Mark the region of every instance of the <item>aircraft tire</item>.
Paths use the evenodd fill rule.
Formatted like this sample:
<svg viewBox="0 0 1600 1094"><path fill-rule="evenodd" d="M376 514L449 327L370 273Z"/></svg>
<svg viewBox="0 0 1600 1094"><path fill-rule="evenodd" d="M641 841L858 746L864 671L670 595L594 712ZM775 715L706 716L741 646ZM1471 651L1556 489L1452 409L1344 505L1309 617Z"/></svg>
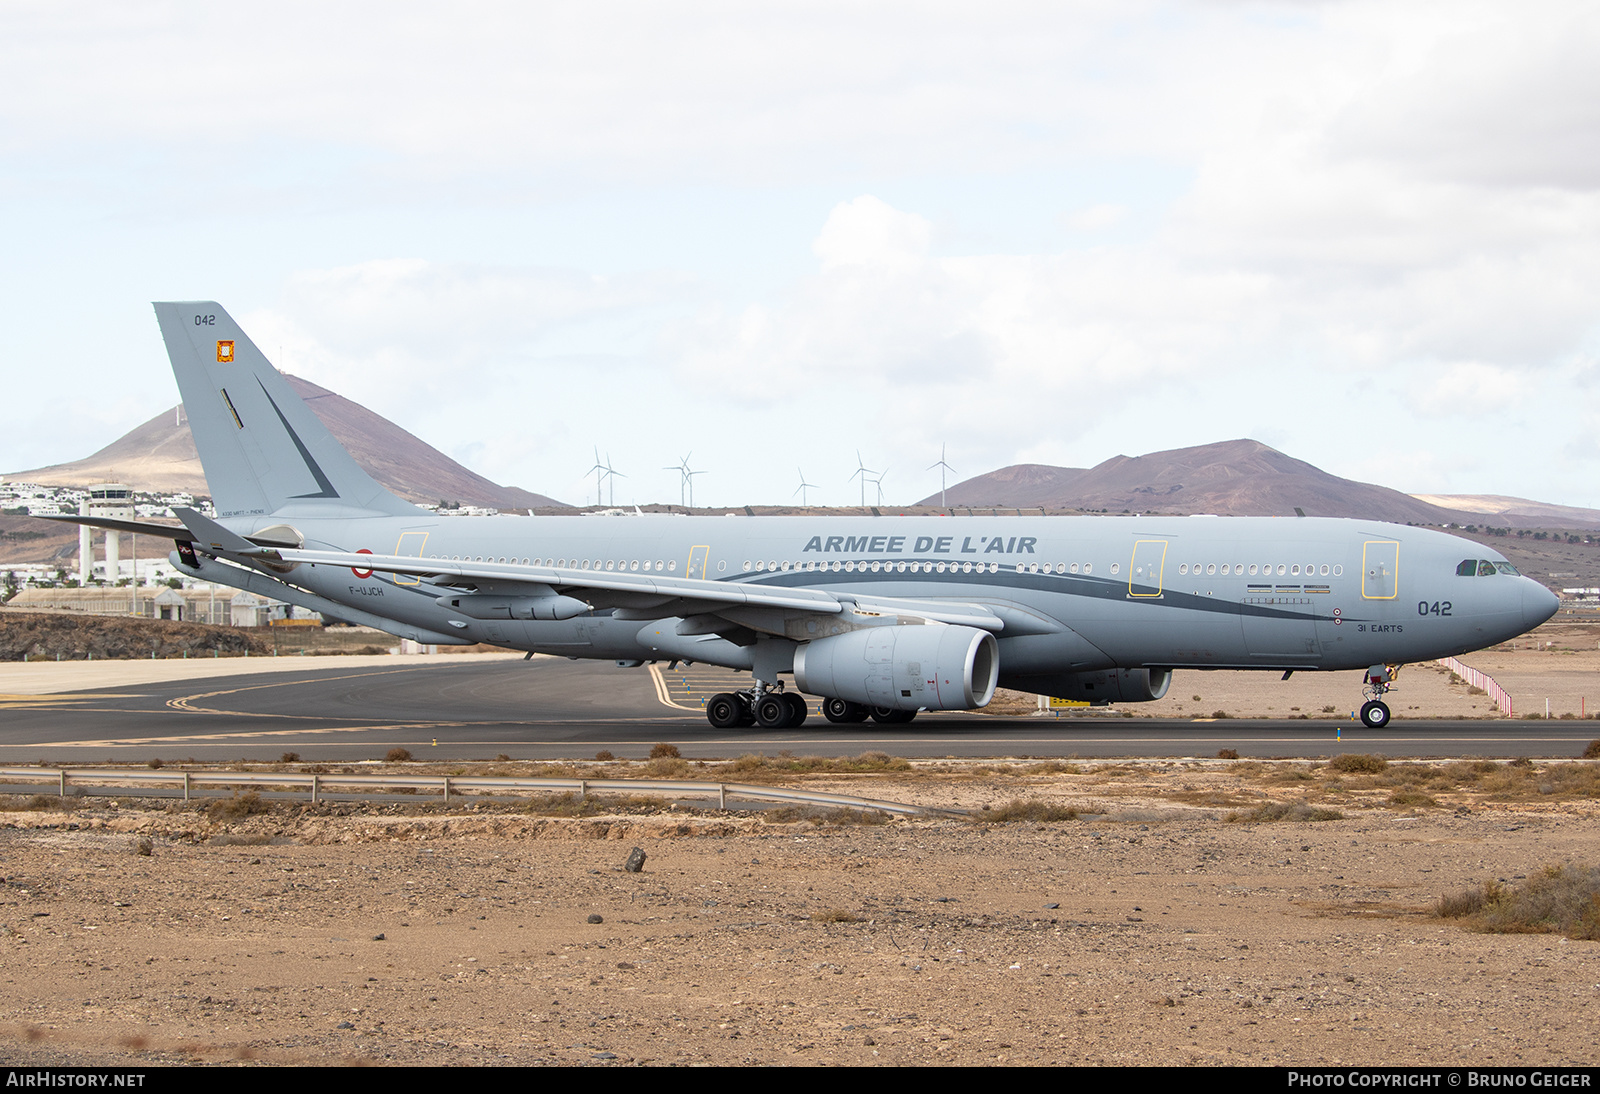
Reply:
<svg viewBox="0 0 1600 1094"><path fill-rule="evenodd" d="M797 728L805 722L809 712L807 703L801 696L795 693L784 693L785 698L791 709L791 716L785 728Z"/></svg>
<svg viewBox="0 0 1600 1094"><path fill-rule="evenodd" d="M874 707L869 709L872 719L879 724L901 724L908 723L913 720L917 712L913 710L904 710L888 707Z"/></svg>
<svg viewBox="0 0 1600 1094"><path fill-rule="evenodd" d="M768 693L756 703L754 711L756 723L763 729L774 729L787 728L794 713L786 697L780 693Z"/></svg>
<svg viewBox="0 0 1600 1094"><path fill-rule="evenodd" d="M719 693L712 696L708 701L705 709L708 720L713 727L721 729L733 728L741 724L745 706L736 696L728 693Z"/></svg>
<svg viewBox="0 0 1600 1094"><path fill-rule="evenodd" d="M838 698L831 698L824 701L823 706L823 712L828 721L835 723L858 723L865 720L868 716L868 710L859 704Z"/></svg>
<svg viewBox="0 0 1600 1094"><path fill-rule="evenodd" d="M1360 711L1360 719L1366 727L1376 729L1385 727L1391 721L1391 711L1385 703L1373 699L1364 704Z"/></svg>

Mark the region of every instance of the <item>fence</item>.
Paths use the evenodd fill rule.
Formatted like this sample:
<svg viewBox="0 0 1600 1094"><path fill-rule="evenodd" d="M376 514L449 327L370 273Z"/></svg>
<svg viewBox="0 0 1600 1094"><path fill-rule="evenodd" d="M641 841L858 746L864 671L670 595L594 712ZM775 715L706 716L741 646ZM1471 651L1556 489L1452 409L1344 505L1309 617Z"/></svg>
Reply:
<svg viewBox="0 0 1600 1094"><path fill-rule="evenodd" d="M576 792L580 797L593 792L655 792L717 797L718 808L726 809L729 798L867 809L898 815L967 815L964 811L920 806L867 798L747 784L678 780L651 780L520 777L428 776L399 773L368 775L159 770L0 768L0 778L53 783L59 796L66 797L70 787L80 790L134 787L123 792L137 796L141 787L181 788L185 800L204 788L223 789L244 787L303 788L315 803L328 791L341 789L346 793L371 793L378 790L425 790L441 793L443 801L470 793Z"/></svg>
<svg viewBox="0 0 1600 1094"><path fill-rule="evenodd" d="M1488 675L1453 658L1438 659L1437 663L1449 669L1472 686L1482 689L1503 713L1508 717L1514 716L1512 701L1508 693Z"/></svg>

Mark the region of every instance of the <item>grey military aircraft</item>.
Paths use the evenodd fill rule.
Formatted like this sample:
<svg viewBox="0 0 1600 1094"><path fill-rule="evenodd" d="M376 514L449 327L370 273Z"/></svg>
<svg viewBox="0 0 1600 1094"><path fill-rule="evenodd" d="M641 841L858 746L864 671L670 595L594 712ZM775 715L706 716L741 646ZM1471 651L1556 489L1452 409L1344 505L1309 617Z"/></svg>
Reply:
<svg viewBox="0 0 1600 1094"><path fill-rule="evenodd" d="M604 520L557 517L438 517L388 492L359 467L225 311L213 302L157 303L155 309L215 503L216 519L182 508L182 526L85 517L62 519L172 538L174 565L194 578L215 581L429 644L475 643L639 666L647 661L702 662L751 672L751 688L712 697L706 711L713 726L795 727L808 713L797 692L821 696L830 721L906 722L919 711L981 709L999 686L1097 704L1159 700L1177 669L1365 670L1363 722L1374 729L1390 721L1384 698L1401 664L1465 653L1520 635L1554 615L1558 598L1491 549L1439 531L1352 519L1152 517L789 517L700 520L646 515Z"/></svg>

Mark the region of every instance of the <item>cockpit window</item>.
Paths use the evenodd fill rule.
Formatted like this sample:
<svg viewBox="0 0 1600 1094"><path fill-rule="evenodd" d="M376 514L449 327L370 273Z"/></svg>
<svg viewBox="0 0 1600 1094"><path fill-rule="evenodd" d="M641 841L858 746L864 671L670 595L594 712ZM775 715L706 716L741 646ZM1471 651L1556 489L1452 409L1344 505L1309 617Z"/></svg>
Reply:
<svg viewBox="0 0 1600 1094"><path fill-rule="evenodd" d="M1481 560L1478 565L1478 576L1493 576L1496 572L1496 568L1493 562L1486 560Z"/></svg>
<svg viewBox="0 0 1600 1094"><path fill-rule="evenodd" d="M1514 576L1520 576L1520 571L1513 565L1508 562L1496 562L1495 567L1499 573Z"/></svg>
<svg viewBox="0 0 1600 1094"><path fill-rule="evenodd" d="M1477 560L1468 559L1463 561L1457 566L1456 571L1457 576L1475 576L1477 569Z"/></svg>

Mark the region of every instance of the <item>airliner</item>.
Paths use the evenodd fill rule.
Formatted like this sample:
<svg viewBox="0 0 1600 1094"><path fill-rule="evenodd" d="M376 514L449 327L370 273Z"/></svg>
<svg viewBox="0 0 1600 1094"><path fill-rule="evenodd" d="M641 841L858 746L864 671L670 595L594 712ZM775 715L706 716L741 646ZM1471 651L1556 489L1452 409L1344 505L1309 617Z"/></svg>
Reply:
<svg viewBox="0 0 1600 1094"><path fill-rule="evenodd" d="M1160 700L1177 670L1364 671L1361 721L1375 729L1391 720L1385 698L1401 665L1471 652L1518 636L1552 617L1559 600L1490 548L1431 529L1355 519L1314 518L929 516L699 518L647 515L608 519L537 516L440 517L390 493L361 469L227 313L215 302L155 303L154 307L213 497L215 519L188 508L174 510L182 526L93 517L58 518L174 540L173 564L182 572L428 644L478 644L636 666L659 661L712 664L751 673L751 687L712 697L705 712L714 726L794 727L808 716L801 693L822 697L822 713L832 722L907 722L920 711L974 710L986 706L998 686L1099 705Z"/></svg>

